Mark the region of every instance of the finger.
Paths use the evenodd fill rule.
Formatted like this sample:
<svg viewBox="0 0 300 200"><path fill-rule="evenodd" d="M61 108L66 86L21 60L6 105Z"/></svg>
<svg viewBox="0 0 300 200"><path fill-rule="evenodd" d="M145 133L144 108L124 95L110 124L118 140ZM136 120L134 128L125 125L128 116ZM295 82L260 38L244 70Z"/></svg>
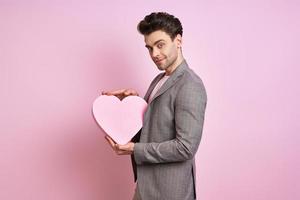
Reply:
<svg viewBox="0 0 300 200"><path fill-rule="evenodd" d="M111 96L109 95L114 95L113 92L114 91L102 91L101 93L102 95L106 95Z"/></svg>
<svg viewBox="0 0 300 200"><path fill-rule="evenodd" d="M102 95L113 96L115 96L121 100L126 96L124 95L123 91L119 90L118 91L104 92L103 91Z"/></svg>
<svg viewBox="0 0 300 200"><path fill-rule="evenodd" d="M125 92L124 90L124 95L127 96L131 95L132 93L130 91L126 90Z"/></svg>
<svg viewBox="0 0 300 200"><path fill-rule="evenodd" d="M124 151L120 150L115 152L119 155L128 155L132 154L132 153L128 151Z"/></svg>
<svg viewBox="0 0 300 200"><path fill-rule="evenodd" d="M112 91L106 92L110 95L123 95L125 91L125 89L121 89L119 90Z"/></svg>
<svg viewBox="0 0 300 200"><path fill-rule="evenodd" d="M109 92L102 92L102 95L112 96L113 95Z"/></svg>
<svg viewBox="0 0 300 200"><path fill-rule="evenodd" d="M114 144L116 144L118 143L113 140L115 139L112 139L112 137L108 135L106 135L107 138L111 140Z"/></svg>
<svg viewBox="0 0 300 200"><path fill-rule="evenodd" d="M130 142L124 145L122 145L116 144L116 149L130 152L133 152L134 147L134 143Z"/></svg>
<svg viewBox="0 0 300 200"><path fill-rule="evenodd" d="M108 143L112 144L114 147L116 144L113 139L109 136L107 134L106 139L110 142Z"/></svg>
<svg viewBox="0 0 300 200"><path fill-rule="evenodd" d="M113 149L114 150L116 150L116 145L112 139L108 136L105 136L106 140L108 141L110 145Z"/></svg>
<svg viewBox="0 0 300 200"><path fill-rule="evenodd" d="M128 150L128 145L122 145L116 144L116 149L121 150Z"/></svg>
<svg viewBox="0 0 300 200"><path fill-rule="evenodd" d="M138 96L137 90L136 92L134 89L127 89L126 91L129 95L133 95Z"/></svg>
<svg viewBox="0 0 300 200"><path fill-rule="evenodd" d="M135 96L138 95L136 91L132 89L128 89L124 91L124 95L126 96L135 95Z"/></svg>

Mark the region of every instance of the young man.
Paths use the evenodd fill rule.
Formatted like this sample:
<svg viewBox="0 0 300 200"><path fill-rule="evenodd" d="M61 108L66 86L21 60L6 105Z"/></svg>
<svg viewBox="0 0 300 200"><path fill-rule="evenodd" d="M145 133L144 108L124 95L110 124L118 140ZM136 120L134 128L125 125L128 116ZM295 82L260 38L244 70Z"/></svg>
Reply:
<svg viewBox="0 0 300 200"><path fill-rule="evenodd" d="M144 115L143 127L132 140L132 141L124 145L116 144L110 137L105 136L109 143L118 155L131 155L135 178L137 184L134 199L151 200L191 200L196 199L195 178L195 155L199 145L201 138L207 99L205 89L201 80L189 67L182 54L182 27L180 21L172 15L165 13L160 12L156 13L152 13L144 18L138 25L138 31L144 35L145 45L149 52L151 58L154 62L158 69L164 71L154 78L144 98L148 103L148 107ZM115 95L121 99L131 95L138 95L136 91L131 89L123 89L118 91L108 92L103 92L104 95Z"/></svg>

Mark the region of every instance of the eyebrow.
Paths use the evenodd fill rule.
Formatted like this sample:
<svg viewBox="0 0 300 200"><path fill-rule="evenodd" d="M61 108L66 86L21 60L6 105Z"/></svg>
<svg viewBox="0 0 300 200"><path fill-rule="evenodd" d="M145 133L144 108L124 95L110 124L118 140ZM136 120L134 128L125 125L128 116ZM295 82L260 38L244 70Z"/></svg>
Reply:
<svg viewBox="0 0 300 200"><path fill-rule="evenodd" d="M154 45L155 45L160 42L165 40L161 39L159 41L158 39L155 43L154 41ZM151 46L147 45L144 46L147 48L153 48Z"/></svg>

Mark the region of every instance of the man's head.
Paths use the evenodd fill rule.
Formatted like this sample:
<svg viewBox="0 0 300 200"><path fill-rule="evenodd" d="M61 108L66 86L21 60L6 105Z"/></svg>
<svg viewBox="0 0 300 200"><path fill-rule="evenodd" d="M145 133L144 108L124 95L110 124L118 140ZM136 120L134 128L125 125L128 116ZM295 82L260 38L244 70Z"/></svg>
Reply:
<svg viewBox="0 0 300 200"><path fill-rule="evenodd" d="M166 70L167 74L171 73L183 60L181 49L183 29L180 21L172 15L167 13L159 12L157 13L152 13L144 18L138 25L138 31L143 34L145 39L146 47L149 51L151 57L154 62L160 70Z"/></svg>

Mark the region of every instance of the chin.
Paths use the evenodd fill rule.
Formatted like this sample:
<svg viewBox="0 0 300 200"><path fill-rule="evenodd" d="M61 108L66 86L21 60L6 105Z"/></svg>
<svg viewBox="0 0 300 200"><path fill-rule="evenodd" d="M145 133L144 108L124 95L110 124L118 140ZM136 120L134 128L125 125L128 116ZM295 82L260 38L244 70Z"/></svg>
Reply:
<svg viewBox="0 0 300 200"><path fill-rule="evenodd" d="M157 65L157 68L162 71L166 69L164 66L161 66Z"/></svg>

